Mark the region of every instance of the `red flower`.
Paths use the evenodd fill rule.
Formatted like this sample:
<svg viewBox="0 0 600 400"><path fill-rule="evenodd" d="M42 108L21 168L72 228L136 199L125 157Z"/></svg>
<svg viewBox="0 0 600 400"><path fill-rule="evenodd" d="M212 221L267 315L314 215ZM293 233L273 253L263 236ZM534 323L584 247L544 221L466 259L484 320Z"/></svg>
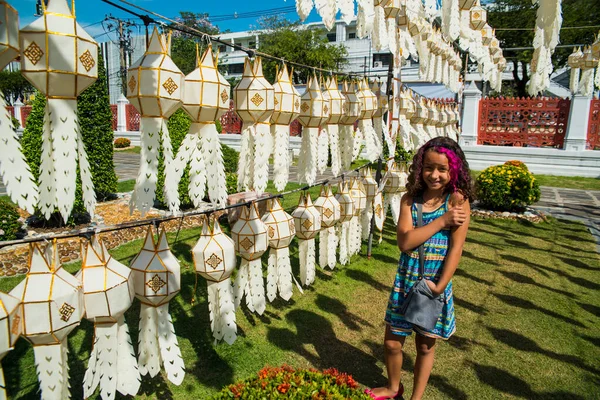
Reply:
<svg viewBox="0 0 600 400"><path fill-rule="evenodd" d="M283 394L287 393L290 387L290 384L286 383L283 383L279 385L278 384L277 389L278 391Z"/></svg>

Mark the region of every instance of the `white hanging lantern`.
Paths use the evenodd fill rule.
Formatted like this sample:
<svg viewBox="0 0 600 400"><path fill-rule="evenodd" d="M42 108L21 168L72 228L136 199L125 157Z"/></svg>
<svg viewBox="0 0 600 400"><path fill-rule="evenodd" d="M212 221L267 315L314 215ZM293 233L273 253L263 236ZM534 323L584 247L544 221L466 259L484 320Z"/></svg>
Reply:
<svg viewBox="0 0 600 400"><path fill-rule="evenodd" d="M407 180L406 166L403 164L399 167L394 160L390 160L387 165L387 171L383 178L384 186L383 191L387 194L384 205L384 215L389 205L390 209L391 207L393 221L397 226L400 210L400 203L402 192L405 191L405 187Z"/></svg>
<svg viewBox="0 0 600 400"><path fill-rule="evenodd" d="M259 196L265 191L268 180L268 162L272 149L272 139L270 129L270 119L274 109L274 88L264 77L262 67L262 61L260 57L256 57L253 65L247 57L244 63L244 72L240 81L234 90L235 111L243 121L242 140L238 168L238 191L247 190L255 190Z"/></svg>
<svg viewBox="0 0 600 400"><path fill-rule="evenodd" d="M14 348L15 343L23 331L23 315L20 300L5 292L0 292L0 361L10 351ZM0 364L0 398L6 399L4 372Z"/></svg>
<svg viewBox="0 0 600 400"><path fill-rule="evenodd" d="M235 246L233 240L223 233L216 217L212 227L206 217L204 217L202 231L199 239L192 251L193 260L196 272L207 280L207 288L211 329L215 340L223 340L229 344L233 344L237 337L237 329L233 291L230 277L236 265Z"/></svg>
<svg viewBox="0 0 600 400"><path fill-rule="evenodd" d="M90 215L94 216L96 199L86 154L77 119L77 96L97 80L98 45L89 34L75 21L74 2L72 0L72 11L65 0L54 0L47 5L42 3L43 15L20 31L21 69L22 75L47 97L42 138L42 151L39 175L39 192L38 207L47 220L57 207L65 222L71 213L75 201L76 173L78 166L81 174L84 206Z"/></svg>
<svg viewBox="0 0 600 400"><path fill-rule="evenodd" d="M470 10L473 6L478 5L480 0L459 0L459 6L461 10Z"/></svg>
<svg viewBox="0 0 600 400"><path fill-rule="evenodd" d="M315 200L314 205L319 212L321 220L321 226L322 230L320 235L319 250L319 265L324 269L326 265L331 269L335 269L336 259L337 237L335 233L335 226L338 222L340 218L340 204L334 196L330 185L321 187L320 196Z"/></svg>
<svg viewBox="0 0 600 400"><path fill-rule="evenodd" d="M274 139L273 154L273 184L278 191L283 191L288 181L291 161L289 154L289 147L290 125L298 116L300 112L300 95L292 83L291 74L288 71L286 64L283 64L281 70L278 71L276 81L273 85L274 91L274 110L271 116L271 133Z"/></svg>
<svg viewBox="0 0 600 400"><path fill-rule="evenodd" d="M360 39L364 38L372 33L374 27L375 19L375 5L374 1L368 0L361 0L357 1L358 9L357 20L356 24L357 36Z"/></svg>
<svg viewBox="0 0 600 400"><path fill-rule="evenodd" d="M328 132L326 128L327 121L330 119L331 104L331 100L327 94L327 79L323 80L320 76L320 85L324 103L324 109L326 117L319 129L319 134L317 138L317 174L323 174L327 168L329 157L329 141ZM298 163L303 166L303 160Z"/></svg>
<svg viewBox="0 0 600 400"><path fill-rule="evenodd" d="M324 100L329 103L329 117L325 123L326 131L329 142L329 146L331 157L331 170L333 175L337 177L342 169L342 147L345 143L340 140L339 124L344 114L345 97L339 89L337 79L334 75L327 80L325 89L323 93Z"/></svg>
<svg viewBox="0 0 600 400"><path fill-rule="evenodd" d="M184 364L178 342L169 312L169 301L179 292L181 283L179 262L170 250L164 229L160 230L158 242L154 242L152 228L149 226L142 249L131 263L136 297L141 301L138 345L138 363L141 375L149 374L153 378L160 372L161 361L166 372L168 380L176 385L181 385L185 375Z"/></svg>
<svg viewBox="0 0 600 400"><path fill-rule="evenodd" d="M374 131L372 119L377 111L377 99L375 95L368 86L365 80L361 80L359 83L358 98L361 104L361 111L359 117L359 122L357 136L364 137L367 156L367 159L372 162L376 160L381 155L382 149L382 143L381 134Z"/></svg>
<svg viewBox="0 0 600 400"><path fill-rule="evenodd" d="M415 106L411 96L408 90L402 89L398 97L399 109L398 120L400 134L398 139L405 150L409 150L413 148L412 137L413 128L410 122L410 119L414 113Z"/></svg>
<svg viewBox="0 0 600 400"><path fill-rule="evenodd" d="M211 45L209 45L200 60L197 50L197 68L185 77L185 88L183 98L183 108L191 118L191 123L188 134L184 139L176 156L174 169L178 185L187 165L190 164L189 187L189 196L195 207L199 207L206 191L213 205L222 207L226 205L227 197L227 190L225 172L221 147L215 122L229 109L230 97L230 86L226 79L219 72L213 54ZM176 197L170 205L172 211L177 211L180 197Z"/></svg>
<svg viewBox="0 0 600 400"><path fill-rule="evenodd" d="M482 29L481 30L482 40L484 45L489 46L491 41L495 37L495 33L493 28L486 22Z"/></svg>
<svg viewBox="0 0 600 400"><path fill-rule="evenodd" d="M183 90L185 82L185 77L170 57L170 35L166 38L162 37L155 28L150 39L147 50L142 57L129 67L127 75L127 98L140 114L140 165L133 194L130 203L130 210L137 208L143 217L153 205L155 196L156 184L158 177L159 148L162 143L165 165L165 182L164 191L165 199L171 210L176 210L179 206L179 196L172 150L167 124L167 120L182 104Z"/></svg>
<svg viewBox="0 0 600 400"><path fill-rule="evenodd" d="M30 245L30 255L27 275L24 280L11 291L10 295L20 300L22 307L23 329L22 336L33 345L37 374L40 385L42 399L59 400L70 398L69 383L68 352L67 337L72 330L79 325L84 313L83 293L80 282L72 275L61 267L56 240L43 251L37 244Z"/></svg>
<svg viewBox="0 0 600 400"><path fill-rule="evenodd" d="M294 210L292 214L294 221L296 231L296 235L299 241L300 283L305 286L311 285L315 279L315 268L316 264L315 247L315 238L321 229L321 218L319 212L312 203L310 196L307 192L300 195L298 207Z"/></svg>
<svg viewBox="0 0 600 400"><path fill-rule="evenodd" d="M258 209L256 203L252 203L250 207L243 206L238 220L231 229L231 235L235 245L235 249L239 254L241 258L241 265L234 286L234 293L235 307L238 308L244 295L246 296L246 305L251 312L256 312L261 316L266 308L265 292L262 271L261 255L268 249L268 237L267 228L259 217Z"/></svg>
<svg viewBox="0 0 600 400"><path fill-rule="evenodd" d="M363 169L362 177L360 181L365 192L366 198L366 208L361 217L362 231L362 239L364 240L368 238L370 230L371 220L373 216L373 203L374 199L378 192L378 186L375 180L372 175L371 167L369 166Z"/></svg>
<svg viewBox="0 0 600 400"><path fill-rule="evenodd" d="M583 53L580 48L574 48L573 52L568 58L568 64L571 68L570 75L570 88L572 94L577 93L579 86L579 80L581 60L583 57Z"/></svg>
<svg viewBox="0 0 600 400"><path fill-rule="evenodd" d="M363 215L367 208L367 198L365 190L360 179L352 178L350 185L349 192L353 200L355 208L355 214L350 223L350 231L348 251L350 256L359 253L364 230L368 231L369 227L366 218L363 219Z"/></svg>
<svg viewBox="0 0 600 400"><path fill-rule="evenodd" d="M487 11L478 4L470 8L470 25L473 30L480 31L484 28L487 23Z"/></svg>
<svg viewBox="0 0 600 400"><path fill-rule="evenodd" d="M416 108L414 113L411 119L411 123L414 127L413 133L413 137L412 137L415 148L419 148L429 140L428 135L423 125L429 116L425 101L422 97L415 101Z"/></svg>
<svg viewBox="0 0 600 400"><path fill-rule="evenodd" d="M354 147L354 125L361 113L361 103L358 97L353 83L349 83L345 81L343 87L342 93L344 97L343 110L343 114L339 121L340 125L339 138L340 145L339 145L341 157L342 170L349 170L353 159Z"/></svg>
<svg viewBox="0 0 600 400"><path fill-rule="evenodd" d="M338 184L338 190L335 196L336 199L340 205L340 216L338 228L336 233L339 245L339 261L341 265L347 265L350 256L349 251L351 246L350 241L351 220L352 220L355 214L355 206L354 201L349 192L348 185L345 181Z"/></svg>
<svg viewBox="0 0 600 400"><path fill-rule="evenodd" d="M12 117L6 109L6 104L3 93L0 93L0 141L2 148L0 155L0 178L6 187L6 190L12 201L22 208L33 214L38 201L39 192L29 166L22 153L18 137L12 123ZM0 0L0 70L4 68L19 55L19 21L17 11L5 1Z"/></svg>
<svg viewBox="0 0 600 400"><path fill-rule="evenodd" d="M93 236L90 241L81 245L82 266L76 277L82 282L85 311L85 317L94 323L94 341L83 383L85 399L92 396L99 385L102 399L114 399L117 391L124 395L136 396L140 386L140 375L124 314L131 305L134 298L134 287L131 269L111 257L102 241Z"/></svg>
<svg viewBox="0 0 600 400"><path fill-rule="evenodd" d="M383 118L385 114L389 109L389 102L387 94L382 87L381 82L373 82L370 89L376 98L376 103L377 107L372 118L375 135L376 143L379 147L379 156L382 156L383 152L383 142L381 138L384 138L389 149L393 140L390 130L388 128L388 124L384 124L384 120Z"/></svg>
<svg viewBox="0 0 600 400"><path fill-rule="evenodd" d="M262 220L267 229L270 250L269 251L266 291L270 303L274 300L278 292L281 298L287 301L290 299L293 293L293 278L289 254L289 246L295 235L295 226L293 217L284 211L278 199L274 198L269 201L268 211L263 215Z"/></svg>
<svg viewBox="0 0 600 400"><path fill-rule="evenodd" d="M437 109L436 105L434 101L427 101L426 106L427 104L428 117L426 120L424 125L430 139L436 138L439 134L437 130L437 126L439 119L439 113Z"/></svg>
<svg viewBox="0 0 600 400"><path fill-rule="evenodd" d="M317 173L317 163L318 145L319 127L327 121L329 109L320 89L318 80L316 76L309 77L305 93L301 97L300 114L298 118L303 127L302 138L298 168L298 180L301 182L306 182L310 185L315 181Z"/></svg>

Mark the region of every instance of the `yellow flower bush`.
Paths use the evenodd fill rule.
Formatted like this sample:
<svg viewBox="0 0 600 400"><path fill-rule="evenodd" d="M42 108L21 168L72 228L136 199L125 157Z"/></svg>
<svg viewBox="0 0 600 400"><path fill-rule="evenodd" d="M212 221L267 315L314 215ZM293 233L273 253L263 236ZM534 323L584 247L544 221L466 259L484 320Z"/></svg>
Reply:
<svg viewBox="0 0 600 400"><path fill-rule="evenodd" d="M513 211L517 211L522 209L526 206L539 201L541 195L539 184L533 175L528 169L525 164L519 161L510 161L502 165L492 166L482 171L476 180L476 195L482 206L490 210Z"/></svg>

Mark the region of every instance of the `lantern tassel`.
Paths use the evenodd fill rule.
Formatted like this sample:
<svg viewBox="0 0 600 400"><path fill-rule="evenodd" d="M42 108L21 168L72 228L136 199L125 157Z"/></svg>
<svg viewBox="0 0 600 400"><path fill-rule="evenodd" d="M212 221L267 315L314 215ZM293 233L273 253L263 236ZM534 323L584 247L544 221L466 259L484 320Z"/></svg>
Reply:
<svg viewBox="0 0 600 400"><path fill-rule="evenodd" d="M379 51L383 48L387 48L389 42L387 34L387 29L385 17L385 13L384 8L380 5L374 7L375 14L374 17L374 27L372 36L374 48Z"/></svg>
<svg viewBox="0 0 600 400"><path fill-rule="evenodd" d="M65 354L66 345L62 343L39 346L33 346L36 368L41 391L40 398L44 400L62 400L70 397L68 379L69 379L67 361Z"/></svg>
<svg viewBox="0 0 600 400"><path fill-rule="evenodd" d="M337 3L341 13L341 19L348 25L353 21L355 17L354 10L355 8L353 0L339 0L338 3Z"/></svg>
<svg viewBox="0 0 600 400"><path fill-rule="evenodd" d="M132 214L135 207L140 211L142 217L145 216L152 206L154 202L158 173L158 154L160 143L160 130L163 119L142 117L140 123L141 144L140 155L140 165L133 193L130 202L130 211Z"/></svg>
<svg viewBox="0 0 600 400"><path fill-rule="evenodd" d="M267 275L266 290L268 300L271 302L275 299L277 292L277 282L278 278L277 273L277 254L275 253L275 249L271 248L269 252L268 261Z"/></svg>
<svg viewBox="0 0 600 400"><path fill-rule="evenodd" d="M386 18L386 25L388 44L389 49L391 54L396 54L398 47L398 38L396 20L395 18Z"/></svg>
<svg viewBox="0 0 600 400"><path fill-rule="evenodd" d="M580 69L578 68L572 68L570 72L570 89L571 93L576 94L579 88L579 83Z"/></svg>
<svg viewBox="0 0 600 400"><path fill-rule="evenodd" d="M584 69L581 74L581 79L579 83L579 89L581 94L585 96L590 96L593 91L594 81L593 83L594 75L594 68Z"/></svg>
<svg viewBox="0 0 600 400"><path fill-rule="evenodd" d="M163 151L164 163L164 175L165 175L163 191L164 198L171 213L179 212L180 207L180 200L179 198L177 173L175 168L173 152L170 136L167 124L163 118L161 121L161 143Z"/></svg>
<svg viewBox="0 0 600 400"><path fill-rule="evenodd" d="M329 156L329 142L328 133L326 129L322 129L318 137L318 141L317 152L318 152L317 159L317 170L319 174L323 174L327 168L327 164Z"/></svg>
<svg viewBox="0 0 600 400"><path fill-rule="evenodd" d="M38 202L39 192L29 166L25 158L22 153L19 141L9 113L7 109L3 94L0 91L0 134L0 142L2 145L2 151L0 151L0 176L12 201L16 203L19 207L26 210L31 214L35 213L35 208Z"/></svg>
<svg viewBox="0 0 600 400"><path fill-rule="evenodd" d="M359 122L359 126L354 135L354 138L352 142L353 146L351 154L352 155L351 162L355 161L359 157L365 137L364 133L361 129L360 127L360 123ZM350 166L347 168L350 169Z"/></svg>
<svg viewBox="0 0 600 400"><path fill-rule="evenodd" d="M118 376L116 375L117 364L119 360L117 351L118 345L118 333L117 324L113 323L106 324L95 324L95 334L97 338L95 344L98 348L97 353L98 357L96 373L100 375L100 392L103 400L110 400L114 399L117 386L117 382Z"/></svg>
<svg viewBox="0 0 600 400"><path fill-rule="evenodd" d="M301 158L303 161L301 165L298 165L298 180L301 182L305 182L311 185L315 182L317 174L318 141L319 130L318 128L306 127L303 131L301 146ZM302 170L300 168L302 164Z"/></svg>
<svg viewBox="0 0 600 400"><path fill-rule="evenodd" d="M173 164L177 179L177 186L180 182L186 167L187 167L190 162L195 150L197 146L198 137L196 134L192 134L188 133L184 138L174 159Z"/></svg>
<svg viewBox="0 0 600 400"><path fill-rule="evenodd" d="M341 167L343 171L349 170L351 166L354 145L353 126L351 125L341 125L339 140L340 144L340 157Z"/></svg>
<svg viewBox="0 0 600 400"><path fill-rule="evenodd" d="M395 225L397 226L399 218L400 212L401 194L393 194L390 199L390 208L392 213L392 217Z"/></svg>
<svg viewBox="0 0 600 400"><path fill-rule="evenodd" d="M265 123L260 123L255 125L254 142L254 157L253 180L253 184L251 188L256 191L259 196L266 190L269 174L269 157L272 152L272 138L269 124Z"/></svg>
<svg viewBox="0 0 600 400"><path fill-rule="evenodd" d="M138 366L131 340L128 326L123 315L118 318L117 324L118 326L118 351L117 374L118 378L117 383L117 390L123 395L135 396L139 391L141 380Z"/></svg>
<svg viewBox="0 0 600 400"><path fill-rule="evenodd" d="M160 349L161 358L169 381L176 385L181 385L185 375L184 365L171 317L168 310L169 304L167 303L160 306L156 307L156 311L158 318L158 338Z"/></svg>
<svg viewBox="0 0 600 400"><path fill-rule="evenodd" d="M234 299L233 292L230 279L226 279L220 282L208 281L207 286L208 292L209 308L211 311L211 327L215 340L224 340L230 345L234 343L237 337L237 327L235 314Z"/></svg>
<svg viewBox="0 0 600 400"><path fill-rule="evenodd" d="M201 204L206 192L206 167L203 155L202 156L201 142L197 136L196 137L192 155L190 159L190 166L188 190L190 198L195 207L199 207Z"/></svg>
<svg viewBox="0 0 600 400"><path fill-rule="evenodd" d="M313 238L308 240L299 240L299 251L300 273L300 281L302 285L307 286L311 285L315 281L316 265L315 242Z"/></svg>
<svg viewBox="0 0 600 400"><path fill-rule="evenodd" d="M213 205L222 207L226 205L227 201L227 186L221 146L215 123L204 124L199 133L202 154L206 170L208 195Z"/></svg>
<svg viewBox="0 0 600 400"><path fill-rule="evenodd" d="M94 337L94 341L90 355L87 369L84 375L83 386L83 392L84 398L88 398L92 396L98 385L99 384L100 374L96 374L97 364L97 358L98 358L96 342L98 341L98 337Z"/></svg>
<svg viewBox="0 0 600 400"><path fill-rule="evenodd" d="M80 175L82 186L82 195L85 208L92 218L95 216L96 196L90 170L90 166L87 157L82 136L79 127L79 123L77 123L78 130L77 133L77 144Z"/></svg>
<svg viewBox="0 0 600 400"><path fill-rule="evenodd" d="M327 265L328 261L328 251L329 233L328 229L323 229L320 234L319 247L319 266L324 269Z"/></svg>
<svg viewBox="0 0 600 400"><path fill-rule="evenodd" d="M244 296L244 294L248 293L249 277L248 264L247 260L242 258L239 271L236 277L234 285L234 301L235 309L238 309ZM247 305L251 308L251 303ZM250 310L253 311L253 309Z"/></svg>
<svg viewBox="0 0 600 400"><path fill-rule="evenodd" d="M372 202L368 202L366 210L365 210L361 216L361 221L362 235L361 239L364 240L368 239L368 238L370 231L370 226L371 220L373 216L373 207Z"/></svg>
<svg viewBox="0 0 600 400"><path fill-rule="evenodd" d="M139 336L138 341L138 364L140 374L144 376L148 374L153 378L159 373L160 367L160 349L157 336L158 334L158 318L156 308L142 303L140 310Z"/></svg>
<svg viewBox="0 0 600 400"><path fill-rule="evenodd" d="M359 130L364 133L365 143L366 157L368 161L374 162L378 157L378 151L375 137L376 133L373 127L371 119L361 119L359 122Z"/></svg>
<svg viewBox="0 0 600 400"><path fill-rule="evenodd" d="M238 185L237 187L238 191L248 191L252 185L254 152L254 134L253 136L254 126L246 123L244 124L241 135L241 145L238 166Z"/></svg>
<svg viewBox="0 0 600 400"><path fill-rule="evenodd" d="M274 249L277 259L277 286L280 297L284 300L288 301L292 297L293 293L293 280L292 269L289 254L289 247L285 247L280 249Z"/></svg>
<svg viewBox="0 0 600 400"><path fill-rule="evenodd" d="M339 135L339 129L338 125L332 124L327 124L327 135L329 139L329 144L331 159L331 171L334 176L338 176L341 170L340 150Z"/></svg>
<svg viewBox="0 0 600 400"><path fill-rule="evenodd" d="M289 176L290 157L289 156L289 126L276 124L271 126L271 132L274 139L273 154L273 184L278 191L283 191L288 182Z"/></svg>
<svg viewBox="0 0 600 400"><path fill-rule="evenodd" d="M249 269L250 277L249 284L251 297L254 308L259 315L262 315L264 313L266 306L265 292L262 271L262 263L260 258L249 261Z"/></svg>
<svg viewBox="0 0 600 400"><path fill-rule="evenodd" d="M345 221L340 225L338 229L339 241L339 261L341 265L347 265L349 260L348 249L348 238L350 226L350 221Z"/></svg>
<svg viewBox="0 0 600 400"><path fill-rule="evenodd" d="M42 148L39 173L38 182L39 180L39 206L40 210L46 219L49 219L54 210L56 203L56 195L55 176L56 172L53 166L53 150L52 143L53 139L52 132L52 122L50 118L50 110L48 104L46 104L43 121L44 127L42 134Z"/></svg>

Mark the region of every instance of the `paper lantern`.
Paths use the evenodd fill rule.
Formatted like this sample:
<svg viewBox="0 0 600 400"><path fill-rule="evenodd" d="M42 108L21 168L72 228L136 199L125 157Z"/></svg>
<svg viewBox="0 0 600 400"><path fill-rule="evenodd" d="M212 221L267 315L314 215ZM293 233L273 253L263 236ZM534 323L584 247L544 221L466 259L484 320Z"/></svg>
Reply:
<svg viewBox="0 0 600 400"><path fill-rule="evenodd" d="M28 266L28 272L24 280L11 291L10 295L20 300L22 309L23 337L33 345L37 374L40 385L42 399L64 399L70 397L69 385L68 352L67 337L72 330L79 325L84 313L83 293L80 282L72 275L61 267L56 240L42 251L37 244L30 245L30 254Z"/></svg>
<svg viewBox="0 0 600 400"><path fill-rule="evenodd" d="M339 137L340 143L340 158L342 166L342 170L349 170L353 159L355 143L354 128L354 123L357 121L361 111L361 104L356 91L354 83L345 81L343 87L342 93L344 97L343 114L340 120L340 133Z"/></svg>
<svg viewBox="0 0 600 400"><path fill-rule="evenodd" d="M313 205L309 193L301 193L298 206L292 213L296 231L296 235L299 240L300 281L302 285L306 286L310 285L314 282L316 261L315 250L315 237L321 229L321 218L318 209Z"/></svg>
<svg viewBox="0 0 600 400"><path fill-rule="evenodd" d="M316 76L309 77L305 93L301 97L300 115L297 120L303 125L302 140L298 165L298 180L301 182L306 182L310 185L315 181L317 173L317 163L318 145L319 127L327 121L329 114L329 110L328 101L325 100L319 87L319 82Z"/></svg>
<svg viewBox="0 0 600 400"><path fill-rule="evenodd" d="M391 164L388 164L386 173L384 177L385 182L384 191L386 193L393 194L405 191L406 177L398 166L395 162L391 162Z"/></svg>
<svg viewBox="0 0 600 400"><path fill-rule="evenodd" d="M376 132L373 126L372 118L376 113L378 109L377 97L371 90L364 79L359 82L357 95L361 105L360 110L357 136L364 137L367 156L367 159L372 162L376 160L381 154L383 149L382 144L381 132Z"/></svg>
<svg viewBox="0 0 600 400"><path fill-rule="evenodd" d="M484 45L489 46L491 41L494 37L494 29L487 23L485 23L485 24L481 30L482 39Z"/></svg>
<svg viewBox="0 0 600 400"><path fill-rule="evenodd" d="M184 83L183 108L192 120L189 131L182 142L174 162L174 170L178 186L186 166L190 166L188 191L190 199L195 207L200 207L203 199L207 193L213 205L221 207L226 206L227 196L227 188L221 148L215 123L229 108L229 100L230 86L226 79L220 74L216 66L217 62L213 57L212 46L209 45L200 59L197 46L197 68L185 77ZM171 211L178 211L180 197L176 196L169 205Z"/></svg>
<svg viewBox="0 0 600 400"><path fill-rule="evenodd" d="M229 344L233 344L237 337L237 329L233 291L230 277L236 265L235 246L233 240L223 233L216 217L212 226L204 216L202 231L198 241L192 250L193 261L196 272L207 280L207 294L211 327L215 340L223 340Z"/></svg>
<svg viewBox="0 0 600 400"><path fill-rule="evenodd" d="M398 116L399 134L396 138L404 149L413 149L412 140L412 127L410 123L410 119L409 112L414 105L409 92L402 88L399 93L395 95L395 100L398 104Z"/></svg>
<svg viewBox="0 0 600 400"><path fill-rule="evenodd" d="M140 375L124 314L131 305L134 298L134 288L131 270L110 256L101 240L94 236L90 240L81 246L82 266L76 277L82 282L85 311L85 317L94 323L94 341L83 383L85 399L92 396L99 385L102 399L114 399L117 390L124 395L136 396L140 386Z"/></svg>
<svg viewBox="0 0 600 400"><path fill-rule="evenodd" d="M473 6L478 5L480 0L459 0L459 8L462 10L470 10Z"/></svg>
<svg viewBox="0 0 600 400"><path fill-rule="evenodd" d="M485 26L487 22L487 11L482 7L478 4L470 8L470 25L472 29L478 31L482 30Z"/></svg>
<svg viewBox="0 0 600 400"><path fill-rule="evenodd" d="M321 220L321 227L319 253L319 265L324 268L327 266L331 269L335 269L336 259L337 237L335 233L335 226L340 218L340 204L334 196L330 185L322 185L320 195L315 201L314 205L319 212Z"/></svg>
<svg viewBox="0 0 600 400"><path fill-rule="evenodd" d="M39 193L28 164L22 153L20 143L12 122L12 115L7 111L4 96L0 91L0 141L3 147L0 153L0 177L5 186L6 190L12 201L22 208L33 214L38 201ZM17 11L5 1L0 0L0 69L4 69L9 63L19 55L19 23Z"/></svg>
<svg viewBox="0 0 600 400"><path fill-rule="evenodd" d="M323 95L324 100L328 102L329 106L329 117L326 121L325 128L329 142L329 146L331 157L331 170L333 175L337 177L342 169L342 147L344 144L340 139L339 124L344 114L345 97L339 89L337 79L337 77L333 76L327 79L326 86Z"/></svg>
<svg viewBox="0 0 600 400"><path fill-rule="evenodd" d="M439 112L437 109L435 102L427 102L428 117L425 121L425 125L424 126L428 135L430 139L437 137L439 134L437 128L439 120Z"/></svg>
<svg viewBox="0 0 600 400"><path fill-rule="evenodd" d="M349 241L348 250L349 256L356 254L360 251L362 235L363 235L363 229L368 230L368 226L362 226L363 219L362 216L367 208L367 199L365 190L360 179L352 178L349 189L349 193L353 200L355 208L355 214L350 222ZM365 225L367 224L365 219Z"/></svg>
<svg viewBox="0 0 600 400"><path fill-rule="evenodd" d="M15 343L23 331L23 321L22 308L19 299L0 291L0 360L10 351L14 348ZM0 398L6 399L4 372L0 363Z"/></svg>
<svg viewBox="0 0 600 400"><path fill-rule="evenodd" d="M238 220L231 229L231 234L235 245L235 249L239 254L241 258L241 265L234 286L234 296L236 309L238 308L244 295L246 296L246 305L251 312L256 312L261 316L266 308L264 282L263 284L261 257L268 247L268 235L267 228L259 217L258 209L256 203L252 203L250 207L243 206Z"/></svg>
<svg viewBox="0 0 600 400"><path fill-rule="evenodd" d="M383 230L384 223L386 218L383 200L383 195L380 190L376 195L373 200L372 206L375 224L375 225L380 232Z"/></svg>
<svg viewBox="0 0 600 400"><path fill-rule="evenodd" d="M262 61L260 57L256 57L253 65L247 57L244 63L244 70L242 78L234 90L235 111L243 121L242 138L238 168L238 191L247 190L255 190L260 196L266 188L268 177L268 162L273 146L269 123L274 109L274 88L264 77L262 67Z"/></svg>
<svg viewBox="0 0 600 400"><path fill-rule="evenodd" d="M351 225L351 221L355 214L355 207L353 199L349 192L348 186L346 182L340 182L338 185L338 190L335 196L336 199L340 205L340 216L338 228L336 233L339 246L339 258L340 264L345 265L349 262L349 240Z"/></svg>
<svg viewBox="0 0 600 400"><path fill-rule="evenodd" d="M131 210L138 208L143 217L149 210L153 206L158 175L159 149L162 139L162 145L165 164L165 184L164 191L165 199L171 210L178 210L179 203L178 182L173 159L173 154L166 120L182 105L183 90L185 83L185 77L170 57L170 36L162 37L155 28L150 39L147 50L142 57L130 66L127 73L127 98L140 114L140 165L136 182L130 203Z"/></svg>
<svg viewBox="0 0 600 400"><path fill-rule="evenodd" d="M362 175L360 179L360 182L364 190L366 197L366 207L365 211L361 214L362 236L363 240L368 238L370 232L371 224L371 220L373 216L373 201L375 197L378 192L378 185L372 175L371 167L369 166L362 170Z"/></svg>
<svg viewBox="0 0 600 400"><path fill-rule="evenodd" d="M152 228L149 227L141 250L131 263L133 275L135 294L141 303L139 329L138 363L141 375L149 374L153 378L160 372L161 361L166 372L168 380L176 385L181 385L185 375L184 365L171 317L169 313L169 301L179 292L181 283L179 262L170 250L164 229L159 232L158 242L154 242Z"/></svg>
<svg viewBox="0 0 600 400"><path fill-rule="evenodd" d="M326 128L326 124L330 117L331 103L329 96L326 96L327 88L326 90L327 82L320 77L320 82L321 94L322 94L327 117L326 119L319 128L319 133L317 137L317 155L316 166L317 174L323 174L327 168L327 166L329 159L329 141L328 132ZM303 161L300 161L299 165L303 166Z"/></svg>
<svg viewBox="0 0 600 400"><path fill-rule="evenodd" d="M289 73L286 64L283 64L281 70L278 71L276 81L273 85L274 91L274 110L271 116L271 133L274 139L273 154L273 184L278 191L283 191L288 181L289 175L289 170L291 161L289 151L290 124L296 119L300 111L300 96L293 84Z"/></svg>
<svg viewBox="0 0 600 400"><path fill-rule="evenodd" d="M267 228L270 249L269 251L267 277L267 297L271 303L275 298L278 291L281 298L287 301L290 299L293 293L293 278L289 254L289 246L295 235L295 226L293 217L283 210L278 199L274 198L269 201L268 211L263 215L262 220Z"/></svg>
<svg viewBox="0 0 600 400"><path fill-rule="evenodd" d="M42 138L42 151L39 175L39 189L38 207L47 220L57 207L66 222L75 203L76 173L78 166L81 174L84 206L90 215L94 216L96 200L87 157L77 120L77 96L97 80L98 47L92 37L86 33L76 21L74 11L70 9L65 0L54 0L46 5L42 3L43 15L20 31L21 65L21 74L47 97Z"/></svg>
<svg viewBox="0 0 600 400"><path fill-rule="evenodd" d="M578 48L574 48L573 52L568 58L568 64L571 68L570 77L570 89L573 94L578 91L581 60L583 57L583 52Z"/></svg>
<svg viewBox="0 0 600 400"><path fill-rule="evenodd" d="M424 128L423 124L427 119L429 115L425 101L422 97L417 100L415 100L415 111L411 117L410 120L413 127L412 134L412 139L415 149L420 147L428 141L428 135Z"/></svg>
<svg viewBox="0 0 600 400"><path fill-rule="evenodd" d="M384 12L386 23L388 43L388 47L391 54L396 54L398 49L397 30L398 28L397 23L397 19L400 15L402 10L402 0L385 0L383 2Z"/></svg>

